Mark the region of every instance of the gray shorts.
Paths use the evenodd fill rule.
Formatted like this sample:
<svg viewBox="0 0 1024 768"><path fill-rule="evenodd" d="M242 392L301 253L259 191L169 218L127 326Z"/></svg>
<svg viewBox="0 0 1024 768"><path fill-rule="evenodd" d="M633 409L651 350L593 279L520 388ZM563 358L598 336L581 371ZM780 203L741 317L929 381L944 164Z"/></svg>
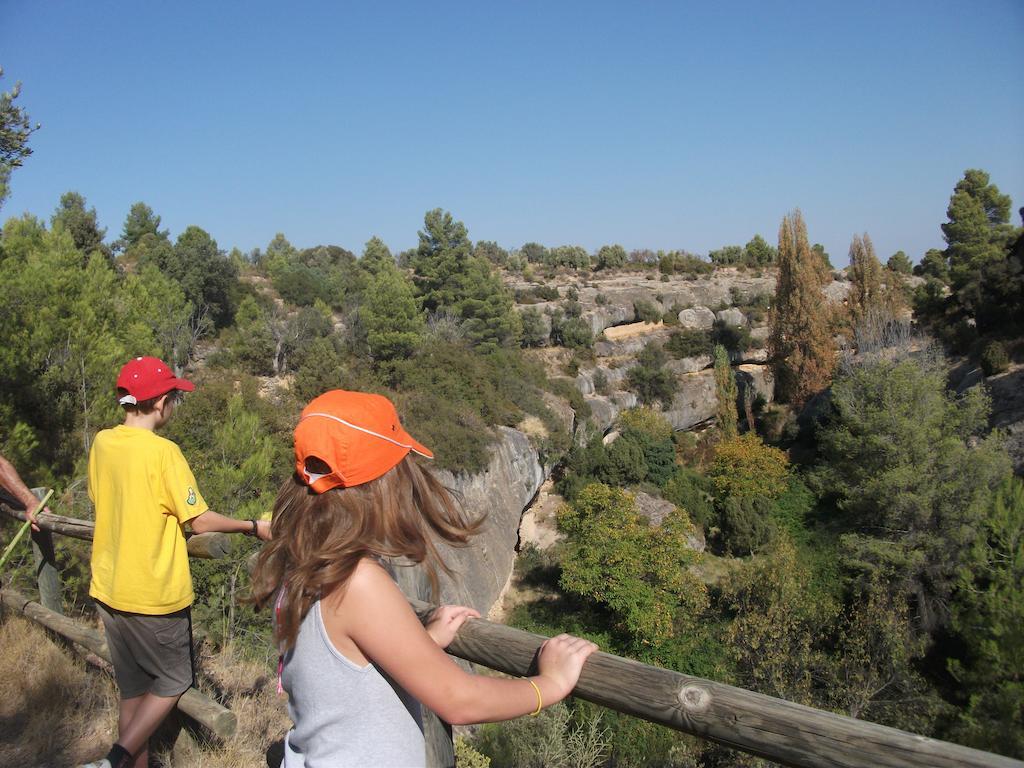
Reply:
<svg viewBox="0 0 1024 768"><path fill-rule="evenodd" d="M119 611L96 600L96 606L104 626L116 680L122 699L130 699L149 693L163 697L172 697L183 693L194 684L194 667L191 626L191 613L189 607L167 615L149 615Z"/></svg>

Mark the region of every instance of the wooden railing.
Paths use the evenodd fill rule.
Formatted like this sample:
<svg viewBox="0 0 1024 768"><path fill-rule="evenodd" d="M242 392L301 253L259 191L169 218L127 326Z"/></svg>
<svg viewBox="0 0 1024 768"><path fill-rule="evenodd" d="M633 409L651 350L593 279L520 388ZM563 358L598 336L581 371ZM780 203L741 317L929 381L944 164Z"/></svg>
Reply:
<svg viewBox="0 0 1024 768"><path fill-rule="evenodd" d="M8 609L15 611L38 623L78 647L83 648L109 664L110 656L104 637L99 631L63 616L60 580L53 545L53 533L91 542L95 524L91 521L44 513L36 516L40 531L32 531L32 548L40 600L36 602L11 589L0 589L0 603ZM217 738L225 739L234 734L238 723L235 714L193 687L183 695L177 705L178 709ZM223 558L230 550L230 537L221 533L192 534L187 541L189 557L208 559ZM17 520L26 520L25 512L0 503L0 511ZM42 488L32 490L42 499Z"/></svg>
<svg viewBox="0 0 1024 768"><path fill-rule="evenodd" d="M1020 761L789 702L736 687L648 665L608 653L596 652L587 660L573 695L625 714L634 716L783 764L796 767L893 768L1024 768ZM455 656L517 677L535 673L535 656L545 637L483 620L468 620L446 651ZM410 601L421 617L434 607L418 601Z"/></svg>
<svg viewBox="0 0 1024 768"><path fill-rule="evenodd" d="M573 695L614 710L789 766L813 768L1024 768L1024 762L785 701L724 684L645 664L599 651L588 659ZM480 619L467 621L447 650L454 656L511 675L522 676L535 673L536 654L545 637ZM6 588L0 594L3 605L18 611L103 658L109 659L103 639L97 631L87 629ZM180 709L212 732L225 738L235 731L234 714L193 690L182 699ZM53 532L91 540L91 522L44 514L39 520L43 533ZM188 540L191 557L220 557L229 550L223 534L202 534ZM434 608L420 601L409 600L421 617ZM21 520L25 515L0 504L0 509Z"/></svg>

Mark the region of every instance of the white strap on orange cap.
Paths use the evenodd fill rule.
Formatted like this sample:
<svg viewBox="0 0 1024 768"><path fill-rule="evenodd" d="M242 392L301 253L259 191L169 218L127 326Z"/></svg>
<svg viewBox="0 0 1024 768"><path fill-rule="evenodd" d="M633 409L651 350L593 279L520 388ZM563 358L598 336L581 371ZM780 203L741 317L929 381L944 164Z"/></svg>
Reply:
<svg viewBox="0 0 1024 768"><path fill-rule="evenodd" d="M351 428L387 441L397 446L415 451L419 455L424 455L412 445L403 443L369 429L353 424L345 420L331 414L316 412L306 414L300 419L300 423L305 420L311 417L318 416L330 419Z"/></svg>

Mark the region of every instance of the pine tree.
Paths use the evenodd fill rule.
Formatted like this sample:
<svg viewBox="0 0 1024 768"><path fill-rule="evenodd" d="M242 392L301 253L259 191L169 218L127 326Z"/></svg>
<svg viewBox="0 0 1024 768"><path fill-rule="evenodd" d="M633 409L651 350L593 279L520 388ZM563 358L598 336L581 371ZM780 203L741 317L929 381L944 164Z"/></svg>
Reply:
<svg viewBox="0 0 1024 768"><path fill-rule="evenodd" d="M737 394L737 387L734 375L730 364L729 355L725 347L717 344L714 348L714 372L716 385L717 407L717 420L723 439L729 439L736 436L738 429L737 425L738 421L736 408Z"/></svg>
<svg viewBox="0 0 1024 768"><path fill-rule="evenodd" d="M359 319L366 332L366 339L371 357L378 362L407 358L411 355L422 337L424 321L413 294L413 288L408 279L394 264L378 261L376 265L377 271L366 290L364 301L359 310Z"/></svg>
<svg viewBox="0 0 1024 768"><path fill-rule="evenodd" d="M0 207L9 193L9 182L11 171L15 168L21 166L24 159L33 153L28 144L28 140L32 133L39 128L39 123L32 127L27 113L21 106L15 106L14 101L20 96L21 82L15 84L10 91L0 92ZM0 78L3 74L3 70L0 66Z"/></svg>
<svg viewBox="0 0 1024 768"><path fill-rule="evenodd" d="M779 399L801 406L811 396L829 385L834 365L835 351L830 329L830 314L822 294L823 279L820 256L810 249L802 214L797 210L792 215L784 217L779 234L778 262L779 272L769 344L769 350L776 379L776 391Z"/></svg>
<svg viewBox="0 0 1024 768"><path fill-rule="evenodd" d="M360 264L362 268L372 275L377 275L383 267L395 265L395 260L387 245L378 237L374 235L365 245Z"/></svg>
<svg viewBox="0 0 1024 768"><path fill-rule="evenodd" d="M61 196L59 205L50 220L54 227L59 225L65 227L71 235L76 247L86 256L95 250L100 250L109 256L109 250L102 244L107 229L99 227L96 208L86 210L86 199L78 192L68 191Z"/></svg>
<svg viewBox="0 0 1024 768"><path fill-rule="evenodd" d="M986 267L1006 259L1008 248L1014 233L1009 223L1010 199L1008 195L1001 194L996 186L990 183L988 173L970 168L955 188L947 210L948 222L941 226L947 243L944 254L949 266L950 284L956 304L969 316L975 316L983 303L982 274Z"/></svg>
<svg viewBox="0 0 1024 768"><path fill-rule="evenodd" d="M462 321L468 340L483 352L517 344L521 331L521 322L510 293L492 271L490 263L485 259L474 255L465 225L455 220L449 212L435 209L426 214L424 230L419 233L419 245L412 259L417 293L422 306L429 313L451 312Z"/></svg>
<svg viewBox="0 0 1024 768"><path fill-rule="evenodd" d="M143 202L139 201L132 205L124 223L121 237L116 244L117 250L126 250L138 244L146 234L158 237L166 241L170 240L168 230L160 230L161 217L155 214L153 210Z"/></svg>

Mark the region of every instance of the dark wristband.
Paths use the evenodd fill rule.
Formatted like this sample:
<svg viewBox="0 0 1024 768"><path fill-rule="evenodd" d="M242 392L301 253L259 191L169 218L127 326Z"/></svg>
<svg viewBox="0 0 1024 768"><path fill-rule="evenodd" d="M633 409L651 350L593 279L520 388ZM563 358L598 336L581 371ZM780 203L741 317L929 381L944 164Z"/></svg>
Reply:
<svg viewBox="0 0 1024 768"><path fill-rule="evenodd" d="M258 529L257 519L249 519L248 522L252 523L252 527L251 531L246 532L246 535L252 536L256 537Z"/></svg>

